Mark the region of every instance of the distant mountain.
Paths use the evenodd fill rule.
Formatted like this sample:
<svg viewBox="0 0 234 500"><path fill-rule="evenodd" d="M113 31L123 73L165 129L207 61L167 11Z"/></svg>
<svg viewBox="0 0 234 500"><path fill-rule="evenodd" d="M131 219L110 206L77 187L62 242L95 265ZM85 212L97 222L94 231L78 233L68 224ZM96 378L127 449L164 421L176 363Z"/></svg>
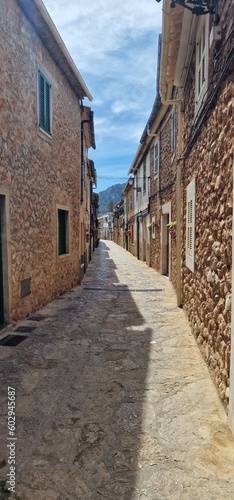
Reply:
<svg viewBox="0 0 234 500"><path fill-rule="evenodd" d="M122 184L116 184L100 192L99 193L99 215L103 215L104 214L111 209L111 205L113 205L113 209L117 203L120 202L125 183Z"/></svg>

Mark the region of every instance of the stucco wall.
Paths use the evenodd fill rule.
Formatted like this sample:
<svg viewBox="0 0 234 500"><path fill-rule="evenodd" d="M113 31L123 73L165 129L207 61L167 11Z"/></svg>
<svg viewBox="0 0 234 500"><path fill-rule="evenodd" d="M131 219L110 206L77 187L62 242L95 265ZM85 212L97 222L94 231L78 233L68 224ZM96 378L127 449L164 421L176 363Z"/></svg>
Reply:
<svg viewBox="0 0 234 500"><path fill-rule="evenodd" d="M79 101L72 89L14 0L3 0L1 4L0 33L1 68L0 77L1 94L0 137L0 186L9 190L10 202L11 265L10 278L12 305L11 319L16 320L26 315L76 283L79 278L78 259L79 237L80 141L80 118ZM37 129L37 75L38 67L50 77L52 89L52 135L51 139ZM70 211L70 255L62 258L57 256L57 213L56 208L58 204L67 207ZM20 280L31 277L31 295L20 299Z"/></svg>

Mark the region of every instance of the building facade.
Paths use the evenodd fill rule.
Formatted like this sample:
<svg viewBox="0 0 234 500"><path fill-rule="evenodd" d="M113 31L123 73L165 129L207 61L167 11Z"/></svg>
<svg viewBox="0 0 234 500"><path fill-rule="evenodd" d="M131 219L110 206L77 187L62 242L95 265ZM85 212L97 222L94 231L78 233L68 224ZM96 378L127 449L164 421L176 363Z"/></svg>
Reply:
<svg viewBox="0 0 234 500"><path fill-rule="evenodd" d="M98 235L99 239L110 240L114 240L114 217L112 212L107 212L107 213L98 217Z"/></svg>
<svg viewBox="0 0 234 500"><path fill-rule="evenodd" d="M144 260L162 274L170 277L177 294L177 305L184 307L193 333L210 370L224 404L229 406L230 426L234 432L234 323L232 311L234 299L230 297L234 273L232 265L233 243L233 167L234 159L233 142L234 122L233 118L234 96L233 62L234 58L233 36L234 22L234 5L232 0L213 2L202 2L199 6L184 4L163 0L162 47L159 63L158 93L129 173L134 175L135 203L134 213L135 223L135 255ZM144 204L141 190L145 176L144 165L149 165L150 188L148 210ZM146 238L142 224L144 216L150 231L150 257L148 261Z"/></svg>
<svg viewBox="0 0 234 500"><path fill-rule="evenodd" d="M163 102L167 103L174 98L175 89L180 89L182 95L175 103L179 111L183 110L183 131L180 148L181 152L177 165L177 177L182 198L180 216L177 221L177 237L181 247L181 301L186 311L193 332L216 383L223 402L228 404L230 379L231 319L232 217L233 193L233 102L234 98L233 77L233 7L233 2L219 0L216 11L198 16L178 5L172 10L170 2L165 0L163 7L163 39L162 48L160 91Z"/></svg>
<svg viewBox="0 0 234 500"><path fill-rule="evenodd" d="M1 258L0 277L1 324L12 322L24 317L78 283L80 278L80 209L81 187L81 136L82 100L86 97L91 100L91 96L41 0L1 0L0 32L0 48L2 59L0 78L1 89L0 142L0 254Z"/></svg>
<svg viewBox="0 0 234 500"><path fill-rule="evenodd" d="M93 113L90 107L82 105L81 112L81 165L80 188L80 235L79 244L80 266L80 276L79 281L81 281L86 271L88 264L91 259L91 222L92 200L92 188L96 181L96 175L93 161L88 158L88 152L90 148L96 149L94 131Z"/></svg>
<svg viewBox="0 0 234 500"><path fill-rule="evenodd" d="M139 259L149 264L150 258L150 238L149 223L150 225L149 206L150 180L150 154L141 144L138 149L128 173L129 174L133 174L134 178L134 184L133 188L134 194L134 226L133 230L134 240L134 255Z"/></svg>
<svg viewBox="0 0 234 500"><path fill-rule="evenodd" d="M134 219L135 221L134 214L134 187L133 189L134 182L134 178L130 178L127 182L125 186L123 191L124 211L124 248L129 251L134 255Z"/></svg>

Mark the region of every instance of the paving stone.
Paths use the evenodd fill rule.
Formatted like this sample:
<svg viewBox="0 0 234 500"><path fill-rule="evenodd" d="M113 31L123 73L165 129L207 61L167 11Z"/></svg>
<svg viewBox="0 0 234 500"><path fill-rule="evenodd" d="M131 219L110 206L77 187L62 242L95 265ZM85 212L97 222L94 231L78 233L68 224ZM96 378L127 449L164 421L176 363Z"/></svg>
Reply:
<svg viewBox="0 0 234 500"><path fill-rule="evenodd" d="M37 322L36 327L27 340L15 347L0 346L1 371L0 408L1 419L0 498L4 495L3 488L9 470L7 440L7 386L16 388L16 469L17 473L16 496L5 497L20 500L199 500L234 500L234 444L227 422L227 416L193 337L183 311L176 307L176 298L170 282L109 240L107 249L106 242L101 242L92 259L82 284L38 311L37 315L49 317L44 321Z"/></svg>

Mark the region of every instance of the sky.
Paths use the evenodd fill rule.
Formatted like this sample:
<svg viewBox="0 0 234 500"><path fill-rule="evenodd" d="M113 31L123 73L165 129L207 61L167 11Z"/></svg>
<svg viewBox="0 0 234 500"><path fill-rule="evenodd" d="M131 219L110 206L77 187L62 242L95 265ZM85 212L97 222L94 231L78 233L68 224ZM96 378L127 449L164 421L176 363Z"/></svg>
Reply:
<svg viewBox="0 0 234 500"><path fill-rule="evenodd" d="M127 174L136 153L142 133L151 112L156 93L156 71L158 36L161 32L162 4L154 0L97 0L43 0L47 9L93 98L91 102L86 98L83 104L91 107L94 112L94 118L96 150L89 149L88 156L94 161L97 172L97 187L95 191L99 192L114 184L126 182L128 178Z"/></svg>

